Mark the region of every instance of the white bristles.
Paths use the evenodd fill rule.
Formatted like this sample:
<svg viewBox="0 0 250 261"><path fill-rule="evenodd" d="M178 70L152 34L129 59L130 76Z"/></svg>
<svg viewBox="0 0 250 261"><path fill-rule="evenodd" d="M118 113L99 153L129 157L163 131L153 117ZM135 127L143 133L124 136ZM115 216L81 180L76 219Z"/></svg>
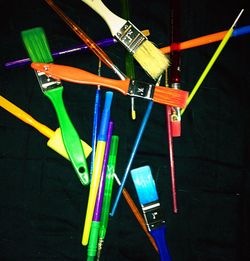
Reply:
<svg viewBox="0 0 250 261"><path fill-rule="evenodd" d="M165 71L169 64L169 61L166 55L161 52L161 50L156 47L153 43L148 40L145 40L141 45L135 52L133 56L145 71L155 80Z"/></svg>

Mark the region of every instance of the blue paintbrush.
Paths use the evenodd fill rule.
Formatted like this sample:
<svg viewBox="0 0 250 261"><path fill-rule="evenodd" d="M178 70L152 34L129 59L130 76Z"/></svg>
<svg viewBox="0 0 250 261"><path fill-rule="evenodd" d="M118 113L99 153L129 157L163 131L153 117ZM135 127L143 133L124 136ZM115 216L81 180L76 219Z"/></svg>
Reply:
<svg viewBox="0 0 250 261"><path fill-rule="evenodd" d="M171 259L167 246L165 238L166 227L165 223L166 223L163 217L154 179L153 178L150 167L148 165L131 170L131 174L137 193L142 209L143 213L149 233L151 234L155 241L157 245L160 256L160 261L171 261Z"/></svg>

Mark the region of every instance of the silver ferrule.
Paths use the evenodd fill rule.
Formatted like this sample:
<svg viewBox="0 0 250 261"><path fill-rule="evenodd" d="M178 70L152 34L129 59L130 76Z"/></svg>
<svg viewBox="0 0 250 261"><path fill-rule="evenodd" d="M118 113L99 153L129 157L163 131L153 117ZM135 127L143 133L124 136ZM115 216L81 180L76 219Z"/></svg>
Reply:
<svg viewBox="0 0 250 261"><path fill-rule="evenodd" d="M151 84L146 83L141 81L131 80L130 83L128 90L128 95L136 97L144 98L150 100L154 99L153 98L155 86Z"/></svg>
<svg viewBox="0 0 250 261"><path fill-rule="evenodd" d="M134 54L136 51L147 38L144 34L129 21L127 21L123 27L119 30L115 36L128 50L130 53Z"/></svg>
<svg viewBox="0 0 250 261"><path fill-rule="evenodd" d="M163 219L162 209L161 209L159 201L155 201L148 204L143 205L142 207L143 213L145 220L147 226L149 231L150 231L162 226L165 222L164 217Z"/></svg>
<svg viewBox="0 0 250 261"><path fill-rule="evenodd" d="M171 121L181 121L181 111L179 107L172 107L171 110L172 108L171 117ZM172 82L171 87L174 89L180 89L180 83L173 83Z"/></svg>
<svg viewBox="0 0 250 261"><path fill-rule="evenodd" d="M38 80L40 86L43 92L53 89L61 85L61 83L60 81L53 78L49 77L43 72L41 72L35 71L36 76Z"/></svg>
<svg viewBox="0 0 250 261"><path fill-rule="evenodd" d="M112 65L112 68L113 70L121 80L124 80L128 78L124 73L120 71L118 67L114 65Z"/></svg>

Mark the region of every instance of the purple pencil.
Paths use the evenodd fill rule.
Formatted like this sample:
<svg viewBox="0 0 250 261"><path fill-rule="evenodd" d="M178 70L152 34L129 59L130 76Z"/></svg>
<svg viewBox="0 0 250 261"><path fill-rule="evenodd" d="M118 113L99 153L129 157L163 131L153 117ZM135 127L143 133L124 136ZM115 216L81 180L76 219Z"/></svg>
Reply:
<svg viewBox="0 0 250 261"><path fill-rule="evenodd" d="M96 198L95 207L92 221L90 235L87 253L88 257L88 260L92 260L96 255L97 251L98 237L99 237L100 219L101 215L103 198L104 192L106 173L107 166L108 162L110 146L113 129L113 123L111 120L109 123L108 129L107 140L105 149L103 162L101 175L100 180L97 197Z"/></svg>

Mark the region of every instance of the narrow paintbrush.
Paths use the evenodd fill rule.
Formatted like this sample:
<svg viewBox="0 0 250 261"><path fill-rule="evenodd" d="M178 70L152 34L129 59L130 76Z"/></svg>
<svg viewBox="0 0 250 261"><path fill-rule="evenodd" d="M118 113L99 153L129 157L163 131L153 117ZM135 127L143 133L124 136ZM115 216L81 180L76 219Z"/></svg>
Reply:
<svg viewBox="0 0 250 261"><path fill-rule="evenodd" d="M153 102L151 100L148 104L147 109L145 113L139 130L136 138L135 141L129 160L126 167L125 172L123 176L122 181L112 207L110 214L112 216L114 216L116 210L121 196L123 190L125 186L126 181L129 174L130 169L138 148L144 131L150 115L153 106Z"/></svg>
<svg viewBox="0 0 250 261"><path fill-rule="evenodd" d="M153 79L157 79L163 72L167 66L169 62L167 58L154 44L150 42L144 34L129 21L122 18L118 16L112 12L105 6L101 0L81 0L86 4L102 17L108 26L111 32L112 36L116 38L129 52L133 54L134 57L141 66Z"/></svg>
<svg viewBox="0 0 250 261"><path fill-rule="evenodd" d="M101 96L101 92L100 85L98 85L96 90L95 97L93 121L92 138L92 152L91 156L90 173L90 180L93 171L93 167L95 154L96 149L97 139L100 117ZM101 76L101 60L99 60L98 67L98 76Z"/></svg>
<svg viewBox="0 0 250 261"><path fill-rule="evenodd" d="M123 188L122 193L122 194L124 197L131 210L136 218L140 225L140 226L146 234L152 245L157 252L158 252L158 249L154 239L150 234L147 229L147 227L145 221L139 211L135 203L126 189L127 188ZM119 186L121 185L121 183L119 179L115 173L114 172L114 176Z"/></svg>
<svg viewBox="0 0 250 261"><path fill-rule="evenodd" d="M63 100L63 87L60 81L48 77L43 73L38 73L35 71L39 84L44 95L49 98L56 112L60 127L61 128L63 141L71 162L76 173L80 181L84 185L89 185L89 176L87 163L79 136L70 119L66 110ZM29 29L21 32L22 39L26 49L30 57L33 62L53 62L49 46L44 30L40 26L35 28Z"/></svg>
<svg viewBox="0 0 250 261"><path fill-rule="evenodd" d="M229 41L230 38L238 21L244 10L245 9L242 9L230 28L229 29L221 42L217 48L215 52L207 65L192 90L189 97L188 98L186 107L182 108L181 112L181 116L182 115L193 98L203 82L205 78L211 69L217 59L228 41Z"/></svg>
<svg viewBox="0 0 250 261"><path fill-rule="evenodd" d="M162 52L165 52L163 53L167 54L171 52L171 50L179 51L188 49L204 45L209 44L223 40L223 39L226 35L228 32L228 30L224 30L226 31L223 31L199 37L189 40L182 42L177 45L173 46L168 46L161 48ZM248 26L238 27L240 28L235 28L231 36L232 37L236 37L245 35L250 33L250 25L246 25Z"/></svg>
<svg viewBox="0 0 250 261"><path fill-rule="evenodd" d="M100 60L110 68L118 75L120 79L124 80L126 77L118 68L103 50L88 36L74 21L64 14L64 12L51 0L45 0L45 1L67 24L79 37L90 49Z"/></svg>
<svg viewBox="0 0 250 261"><path fill-rule="evenodd" d="M162 212L155 183L149 166L144 166L131 170L131 175L142 209L147 226L149 232L155 240L159 251L161 261L170 261L171 259L166 242L165 238L166 228L166 222L163 217Z"/></svg>
<svg viewBox="0 0 250 261"><path fill-rule="evenodd" d="M161 86L156 86L147 83L129 79L123 80L116 80L108 78L98 76L89 72L73 67L62 65L55 64L37 63L32 63L31 67L36 70L44 73L50 77L67 81L81 84L98 85L111 88L120 92L124 95L128 95L154 101L161 104L174 106L182 108L185 107L188 96L188 92L181 90L174 89Z"/></svg>
<svg viewBox="0 0 250 261"><path fill-rule="evenodd" d="M29 114L2 96L0 96L0 107L4 108L4 109L18 118L36 129L42 134L48 138L49 138L47 145L49 147L58 153L65 158L69 160L69 158L64 145L62 138L60 129L58 128L54 131L49 128L45 125L39 122L35 119ZM90 146L85 142L81 140L84 151L86 157L88 157L92 150Z"/></svg>
<svg viewBox="0 0 250 261"><path fill-rule="evenodd" d="M175 172L174 156L173 151L174 151L173 146L173 137L177 137L180 136L181 130L181 123L180 108L176 107L166 106L166 120L168 131L168 137L169 153L170 165L171 183L173 208L173 212L177 213L178 210L177 205L176 191ZM171 13L170 17L171 47L179 44L180 31L179 26L180 28L180 4L178 0L170 0L170 7ZM166 79L166 87L170 83L171 88L180 89L180 52L175 51L171 49L170 58L171 62L169 76L169 83L167 81L168 76ZM166 71L166 75L169 73Z"/></svg>
<svg viewBox="0 0 250 261"><path fill-rule="evenodd" d="M138 148L144 131L147 123L149 119L153 105L153 101L150 101L148 104L147 108L142 120L141 125L140 127L134 143L132 151L124 173L117 195L114 201L114 202L110 215L113 216L115 212L119 201L123 190L125 186L125 183L129 174L130 169ZM158 84L162 78L160 76L157 82Z"/></svg>

